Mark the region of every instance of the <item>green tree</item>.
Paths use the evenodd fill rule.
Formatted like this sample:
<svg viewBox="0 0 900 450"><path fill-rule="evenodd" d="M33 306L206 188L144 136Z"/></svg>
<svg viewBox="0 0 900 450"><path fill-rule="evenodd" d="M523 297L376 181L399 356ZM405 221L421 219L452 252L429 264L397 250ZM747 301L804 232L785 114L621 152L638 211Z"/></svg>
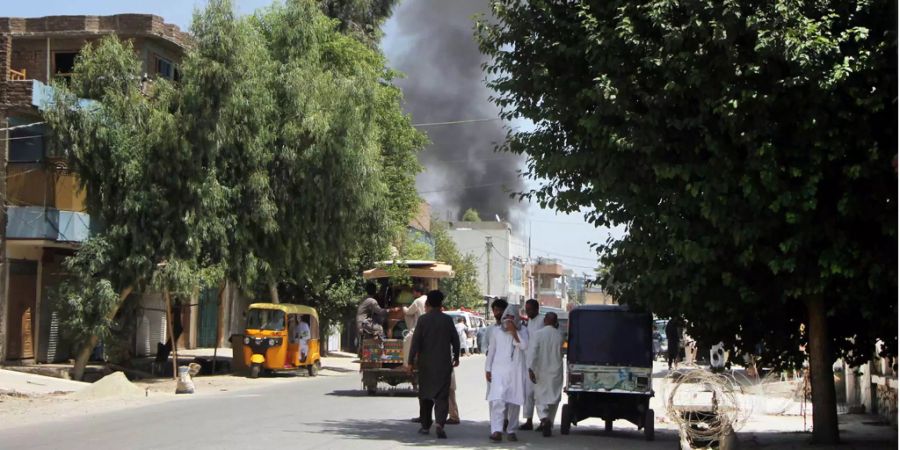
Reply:
<svg viewBox="0 0 900 450"><path fill-rule="evenodd" d="M896 173L891 163L896 156L897 78L896 4L892 2L721 2L709 0L670 2L662 0L558 3L493 0L494 19L477 25L481 48L493 60L485 67L505 119L531 119L535 129L511 132L505 148L530 156L529 175L547 181L531 195L544 205L568 212L588 208L587 218L597 226L626 225L627 237L598 246L603 263L610 269L601 282L619 301L647 308L661 315L684 315L691 323L689 333L709 342L722 341L743 353L764 342L766 360L777 365L796 365L803 356L797 348L807 343L813 393L814 441L836 443L838 434L831 364L838 355L855 364L870 358L876 338L884 341L889 352L896 354L897 230Z"/></svg>
<svg viewBox="0 0 900 450"><path fill-rule="evenodd" d="M482 220L477 210L473 208L468 208L464 213L462 217L462 221L473 222L481 222Z"/></svg>
<svg viewBox="0 0 900 450"><path fill-rule="evenodd" d="M431 231L435 246L435 255L437 260L449 264L453 267L454 277L441 280L438 285L446 297L446 307L451 308L465 307L474 309L479 307L483 304L482 296L477 280L477 267L475 257L471 255L462 255L448 233L446 224L433 218Z"/></svg>
<svg viewBox="0 0 900 450"><path fill-rule="evenodd" d="M339 19L339 30L357 38L371 46L377 46L383 34L382 25L390 16L399 0L319 0L318 3L323 13L332 18Z"/></svg>
<svg viewBox="0 0 900 450"><path fill-rule="evenodd" d="M217 218L225 205L223 192L203 164L211 156L197 153L184 138L181 127L184 121L178 110L179 98L173 86L162 80L147 85L141 81L142 68L130 43L110 37L93 46L87 45L77 58L70 86L57 83L54 99L44 116L56 145L65 150L69 163L86 195L87 210L98 229L84 244L80 252L66 262L73 279L61 290L64 309L64 323L78 328L75 344L80 348L76 356L75 377L80 379L91 350L106 331L124 299L133 291L141 291L149 287L181 293L188 292L213 274L203 263L204 236L214 234L219 226ZM79 99L93 99L88 104Z"/></svg>
<svg viewBox="0 0 900 450"><path fill-rule="evenodd" d="M400 107L400 93L391 83L396 74L386 68L386 60L380 52L339 31L333 20L323 15L312 0L293 0L264 9L253 17L253 25L263 37L269 56L274 63L270 77L276 109L270 120L275 130L274 146L276 150L269 172L270 193L278 207L276 214L278 229L263 237L262 246L267 278L274 294L276 283L287 282L305 286L319 286L360 255L377 254L395 240L418 206L412 190L419 167L414 155L425 142L424 137L414 129Z"/></svg>

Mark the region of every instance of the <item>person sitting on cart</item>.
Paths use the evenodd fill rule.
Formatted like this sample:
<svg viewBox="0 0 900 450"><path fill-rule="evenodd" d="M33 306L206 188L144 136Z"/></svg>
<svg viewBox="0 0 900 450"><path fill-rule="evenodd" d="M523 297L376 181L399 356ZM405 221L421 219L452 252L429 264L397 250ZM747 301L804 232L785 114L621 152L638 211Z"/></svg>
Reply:
<svg viewBox="0 0 900 450"><path fill-rule="evenodd" d="M543 436L548 437L552 435L551 431L561 397L563 379L562 336L558 329L558 319L556 313L548 312L543 319L544 327L540 329L530 336L528 357L529 377L533 387L534 400L540 422L538 429L543 432Z"/></svg>
<svg viewBox="0 0 900 450"><path fill-rule="evenodd" d="M383 318L386 317L387 311L383 309L375 298L377 292L377 288L375 284L371 282L367 282L365 288L367 296L360 304L357 311L357 325L359 333L362 339L369 338L373 338L381 341L384 339Z"/></svg>

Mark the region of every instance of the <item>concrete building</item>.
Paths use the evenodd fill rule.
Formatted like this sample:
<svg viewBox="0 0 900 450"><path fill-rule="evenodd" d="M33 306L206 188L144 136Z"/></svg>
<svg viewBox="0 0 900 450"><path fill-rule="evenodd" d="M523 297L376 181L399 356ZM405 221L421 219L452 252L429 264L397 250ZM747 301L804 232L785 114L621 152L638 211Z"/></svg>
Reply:
<svg viewBox="0 0 900 450"><path fill-rule="evenodd" d="M190 36L155 15L122 14L109 16L52 16L36 18L0 18L0 126L5 160L1 163L6 199L5 214L0 217L0 229L5 230L5 239L0 247L0 282L0 360L55 361L66 357L59 343L58 318L52 310L48 296L65 276L62 260L74 253L89 234L92 222L85 210L85 197L78 189L76 177L67 169L64 154L45 145L46 130L41 124L41 110L52 96L51 81L66 79L72 72L77 54L84 46L112 34L131 41L145 71L151 77L178 78L178 63ZM137 334L155 337L166 326L154 318L142 317L138 323L147 323ZM185 330L197 328L196 307L189 307L184 310ZM149 312L156 304L150 300L145 309ZM184 346L193 338L186 334Z"/></svg>
<svg viewBox="0 0 900 450"><path fill-rule="evenodd" d="M616 303L611 296L598 286L590 286L590 285L585 288L585 305L614 305Z"/></svg>
<svg viewBox="0 0 900 450"><path fill-rule="evenodd" d="M568 304L568 280L566 274L566 270L563 264L560 260L551 258L537 258L533 266L533 272L535 280L535 285L536 297L541 305L556 308L566 309Z"/></svg>
<svg viewBox="0 0 900 450"><path fill-rule="evenodd" d="M483 295L506 298L511 304L522 304L533 295L530 277L530 266L528 262L528 248L525 242L514 234L509 223L503 222L459 222L448 222L448 233L461 253L475 256L478 269L478 282Z"/></svg>

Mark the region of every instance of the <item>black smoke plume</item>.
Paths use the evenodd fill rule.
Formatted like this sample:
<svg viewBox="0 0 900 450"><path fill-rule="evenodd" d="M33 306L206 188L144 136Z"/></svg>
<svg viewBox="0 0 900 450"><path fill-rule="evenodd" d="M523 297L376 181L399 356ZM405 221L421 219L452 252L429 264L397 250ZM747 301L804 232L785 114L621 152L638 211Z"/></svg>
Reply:
<svg viewBox="0 0 900 450"><path fill-rule="evenodd" d="M398 82L405 96L407 110L416 124L498 118L498 109L488 99L490 93L483 83L484 77L481 67L484 57L479 51L473 33L473 15L488 12L488 0L404 0L395 11L388 31L386 51L393 67L405 73L406 78ZM484 220L493 220L496 214L506 221L519 213L523 205L509 196L509 192L522 192L523 184L517 173L522 165L522 158L508 153L498 153L493 150L505 137L504 123L499 120L419 127L427 133L432 143L419 157L427 170L417 179L420 193L432 204L432 210L443 219L448 215L456 221L467 208L476 208Z"/></svg>

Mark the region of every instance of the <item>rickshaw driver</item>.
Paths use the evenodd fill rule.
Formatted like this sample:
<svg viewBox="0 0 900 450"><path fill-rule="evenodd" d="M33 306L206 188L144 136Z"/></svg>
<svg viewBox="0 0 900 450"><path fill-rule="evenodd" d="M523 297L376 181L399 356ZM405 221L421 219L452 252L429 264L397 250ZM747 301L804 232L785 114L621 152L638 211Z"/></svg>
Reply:
<svg viewBox="0 0 900 450"><path fill-rule="evenodd" d="M300 358L301 362L305 362L308 354L308 342L311 336L309 321L310 320L308 315L300 316L300 320L297 327L298 340L300 349L301 356Z"/></svg>

